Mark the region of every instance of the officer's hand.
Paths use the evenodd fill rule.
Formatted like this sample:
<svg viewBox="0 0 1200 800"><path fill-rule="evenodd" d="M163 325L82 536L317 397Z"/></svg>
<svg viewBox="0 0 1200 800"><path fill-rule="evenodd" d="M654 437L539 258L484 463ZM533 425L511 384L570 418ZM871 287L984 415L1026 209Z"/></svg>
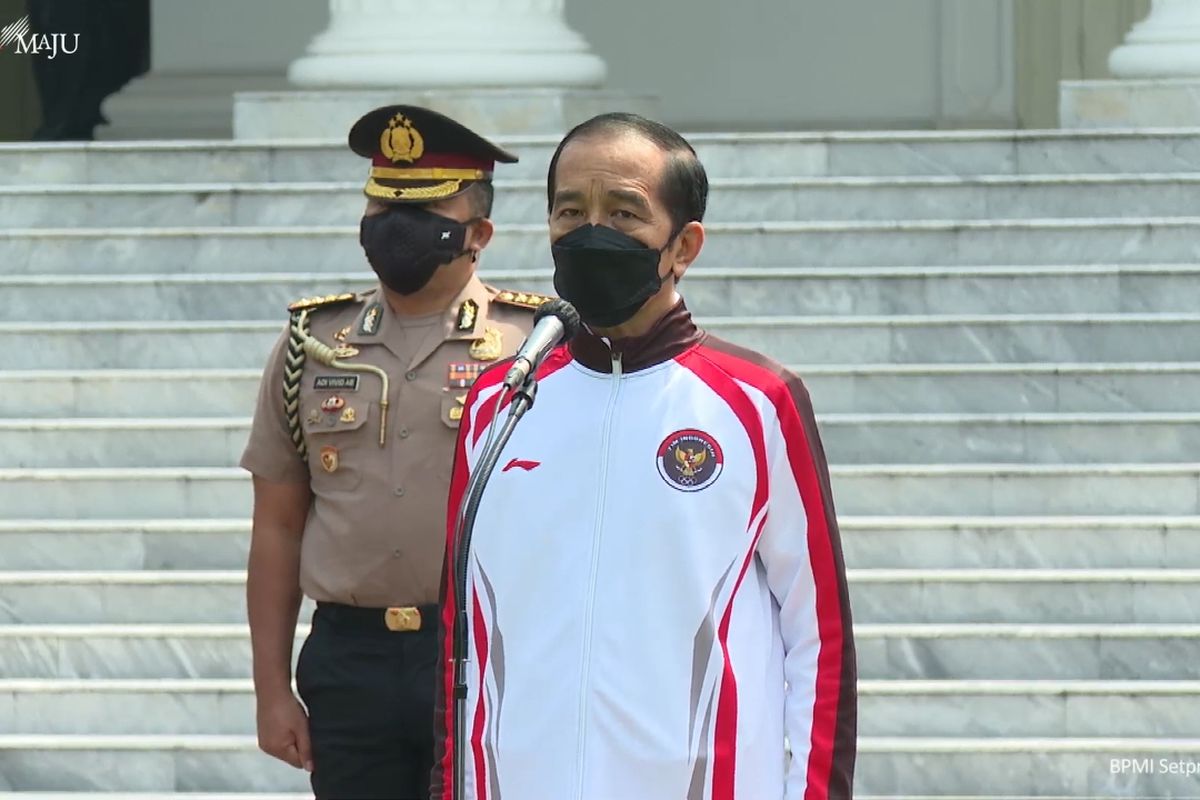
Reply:
<svg viewBox="0 0 1200 800"><path fill-rule="evenodd" d="M276 699L259 701L257 711L258 746L266 753L299 769L302 768L312 773L313 763L308 718L302 706L294 696L289 693Z"/></svg>

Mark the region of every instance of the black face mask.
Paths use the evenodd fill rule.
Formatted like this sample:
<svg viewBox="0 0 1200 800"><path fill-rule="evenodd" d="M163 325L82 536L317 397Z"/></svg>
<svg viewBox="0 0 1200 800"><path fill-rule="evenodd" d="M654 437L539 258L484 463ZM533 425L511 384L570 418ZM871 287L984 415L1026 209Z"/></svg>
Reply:
<svg viewBox="0 0 1200 800"><path fill-rule="evenodd" d="M590 326L605 328L617 326L630 320L662 286L659 266L663 250L648 247L635 238L609 227L589 224L575 229L552 243L552 255L555 266L554 285L558 294L576 307L582 320Z"/></svg>
<svg viewBox="0 0 1200 800"><path fill-rule="evenodd" d="M420 290L430 281L438 267L462 256L468 225L416 206L399 204L391 206L386 212L363 217L360 229L360 241L369 262L385 287L404 295L410 295Z"/></svg>

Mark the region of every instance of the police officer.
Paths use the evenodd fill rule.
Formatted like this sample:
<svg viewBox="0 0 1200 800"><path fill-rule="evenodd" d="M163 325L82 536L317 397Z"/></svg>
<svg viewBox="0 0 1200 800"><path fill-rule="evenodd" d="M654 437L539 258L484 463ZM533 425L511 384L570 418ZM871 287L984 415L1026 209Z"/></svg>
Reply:
<svg viewBox="0 0 1200 800"><path fill-rule="evenodd" d="M309 773L317 798L427 798L432 746L438 592L445 539L446 507L454 442L468 388L483 368L517 351L544 297L489 288L475 276L479 256L493 235L491 181L494 164L518 159L445 116L417 107L393 106L372 111L357 122L348 139L354 152L372 161L360 242L380 284L368 292L309 299L292 304L290 321L266 366L243 467L254 475L254 509L248 580L259 745L265 752ZM290 686L293 642L302 593L317 602L313 626L296 663L298 702Z"/></svg>

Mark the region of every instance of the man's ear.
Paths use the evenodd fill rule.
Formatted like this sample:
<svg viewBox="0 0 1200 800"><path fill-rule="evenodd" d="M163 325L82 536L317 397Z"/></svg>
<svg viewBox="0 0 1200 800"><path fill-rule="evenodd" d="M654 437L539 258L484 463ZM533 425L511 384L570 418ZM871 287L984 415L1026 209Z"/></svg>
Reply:
<svg viewBox="0 0 1200 800"><path fill-rule="evenodd" d="M495 231L494 223L490 219L485 217L473 221L468 231L468 235L465 245L466 248L481 251L487 247L494 235Z"/></svg>
<svg viewBox="0 0 1200 800"><path fill-rule="evenodd" d="M706 234L703 225L699 222L693 221L686 224L677 237L673 247L668 252L671 262L670 270L678 284L688 268L700 254L706 238Z"/></svg>

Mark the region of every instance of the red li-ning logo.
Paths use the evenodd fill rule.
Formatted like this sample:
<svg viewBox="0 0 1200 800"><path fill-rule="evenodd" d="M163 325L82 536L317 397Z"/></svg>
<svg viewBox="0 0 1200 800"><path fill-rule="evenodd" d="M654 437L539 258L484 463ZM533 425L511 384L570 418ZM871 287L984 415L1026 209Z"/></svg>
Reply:
<svg viewBox="0 0 1200 800"><path fill-rule="evenodd" d="M722 472L724 459L722 450L713 437L699 430L688 429L672 433L662 442L657 453L657 465L659 473L668 484L681 491L692 492L703 490L714 483Z"/></svg>

